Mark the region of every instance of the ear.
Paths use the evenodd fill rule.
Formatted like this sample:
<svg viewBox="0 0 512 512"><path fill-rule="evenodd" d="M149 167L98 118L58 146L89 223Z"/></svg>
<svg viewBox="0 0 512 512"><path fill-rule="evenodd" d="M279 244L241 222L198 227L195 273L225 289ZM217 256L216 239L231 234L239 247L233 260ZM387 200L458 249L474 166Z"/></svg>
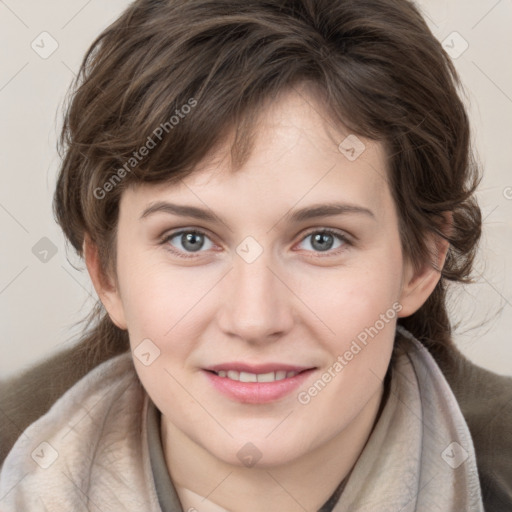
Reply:
<svg viewBox="0 0 512 512"><path fill-rule="evenodd" d="M431 256L429 261L426 262L421 268L414 270L412 262L405 262L404 269L402 289L400 300L402 307L398 317L407 317L413 314L423 305L434 290L442 275L439 270L443 268L448 250L450 245L448 241L435 233L428 234L428 245ZM452 222L452 216L450 211L444 214L446 220L445 227L442 231L446 234L451 232Z"/></svg>
<svg viewBox="0 0 512 512"><path fill-rule="evenodd" d="M119 328L123 330L127 329L123 306L118 287L112 283L112 281L101 267L97 247L86 232L84 239L83 252L87 268L97 294L108 313L113 323Z"/></svg>

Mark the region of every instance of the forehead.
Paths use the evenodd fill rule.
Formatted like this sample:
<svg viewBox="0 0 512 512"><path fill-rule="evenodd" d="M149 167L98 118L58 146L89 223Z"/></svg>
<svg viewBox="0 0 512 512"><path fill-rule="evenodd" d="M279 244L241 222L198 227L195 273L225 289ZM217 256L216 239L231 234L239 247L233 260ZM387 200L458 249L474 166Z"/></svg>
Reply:
<svg viewBox="0 0 512 512"><path fill-rule="evenodd" d="M322 107L306 89L295 89L282 94L263 108L258 117L252 151L240 169L233 170L229 154L232 140L228 139L217 151L198 164L192 173L178 183L136 184L124 192L121 201L121 212L133 217L140 215L149 204L171 199L207 209L227 211L227 215L241 215L245 212L258 213L260 221L268 214L270 220L276 213L311 204L330 202L356 203L372 209L376 215L384 216L393 206L387 180L387 155L382 144L351 133L344 126L334 125Z"/></svg>

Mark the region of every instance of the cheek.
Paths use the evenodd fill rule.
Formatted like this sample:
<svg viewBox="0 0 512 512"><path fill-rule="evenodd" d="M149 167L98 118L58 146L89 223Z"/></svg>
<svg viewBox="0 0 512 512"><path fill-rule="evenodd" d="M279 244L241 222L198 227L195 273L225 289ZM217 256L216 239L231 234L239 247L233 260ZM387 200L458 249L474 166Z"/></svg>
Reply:
<svg viewBox="0 0 512 512"><path fill-rule="evenodd" d="M190 354L196 347L195 340L201 338L198 334L203 328L197 313L198 303L207 290L199 278L195 278L189 273L159 263L134 266L138 271L125 274L127 286L123 290L123 302L125 310L131 348L133 352L136 370L143 385L157 406L165 410L169 402L177 403L181 400L188 400L179 383L182 382L182 371ZM151 352L151 361L148 366L137 354Z"/></svg>
<svg viewBox="0 0 512 512"><path fill-rule="evenodd" d="M372 392L386 373L394 342L396 323L401 306L399 302L401 282L401 256L399 248L389 246L364 258L351 268L336 275L337 284L333 282L330 287L322 286L323 293L317 292L318 302L316 307L319 315L332 332L325 339L325 345L334 363L341 355L341 365L344 367L331 390L338 389L339 393L349 388L359 397L363 397ZM357 401L346 407L357 409Z"/></svg>
<svg viewBox="0 0 512 512"><path fill-rule="evenodd" d="M384 314L391 308L388 317L392 316L393 306L398 300L400 296L401 280L401 266L400 255L390 249L376 254L372 257L365 257L353 265L332 273L328 276L323 276L317 273L316 277L303 279L301 287L301 296L308 298L307 302L313 310L337 336L345 338L357 335L359 331L374 324Z"/></svg>
<svg viewBox="0 0 512 512"><path fill-rule="evenodd" d="M128 325L129 332L135 329L160 336L164 335L184 313L183 308L192 301L197 294L194 290L193 282L186 273L178 270L173 270L162 261L161 248L157 248L153 253L146 251L120 251L120 256L118 260L118 268L122 300Z"/></svg>

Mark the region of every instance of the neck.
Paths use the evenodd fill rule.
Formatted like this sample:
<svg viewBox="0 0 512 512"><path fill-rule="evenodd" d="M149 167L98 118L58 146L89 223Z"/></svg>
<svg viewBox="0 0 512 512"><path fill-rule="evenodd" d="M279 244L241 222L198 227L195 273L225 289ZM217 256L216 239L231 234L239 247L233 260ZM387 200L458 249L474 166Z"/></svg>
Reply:
<svg viewBox="0 0 512 512"><path fill-rule="evenodd" d="M215 457L188 437L162 415L161 420L161 430L166 462L168 469L184 510L207 512L254 512L258 511L275 512L285 510L292 512L316 511L321 508L352 469L363 449L379 416L383 399L383 386L381 386L351 423L335 436L314 450L285 464L265 468L237 466L225 462Z"/></svg>

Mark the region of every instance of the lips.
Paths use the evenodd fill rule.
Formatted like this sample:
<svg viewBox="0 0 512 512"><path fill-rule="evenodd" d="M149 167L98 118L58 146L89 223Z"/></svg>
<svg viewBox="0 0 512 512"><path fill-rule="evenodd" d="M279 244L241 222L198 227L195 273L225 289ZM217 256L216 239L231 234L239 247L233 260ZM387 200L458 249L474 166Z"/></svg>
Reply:
<svg viewBox="0 0 512 512"><path fill-rule="evenodd" d="M223 363L206 368L205 372L209 380L217 390L230 398L243 403L264 403L277 400L287 395L301 384L315 368L303 366L295 366L277 363L251 365L244 363L234 362L230 363Z"/></svg>

